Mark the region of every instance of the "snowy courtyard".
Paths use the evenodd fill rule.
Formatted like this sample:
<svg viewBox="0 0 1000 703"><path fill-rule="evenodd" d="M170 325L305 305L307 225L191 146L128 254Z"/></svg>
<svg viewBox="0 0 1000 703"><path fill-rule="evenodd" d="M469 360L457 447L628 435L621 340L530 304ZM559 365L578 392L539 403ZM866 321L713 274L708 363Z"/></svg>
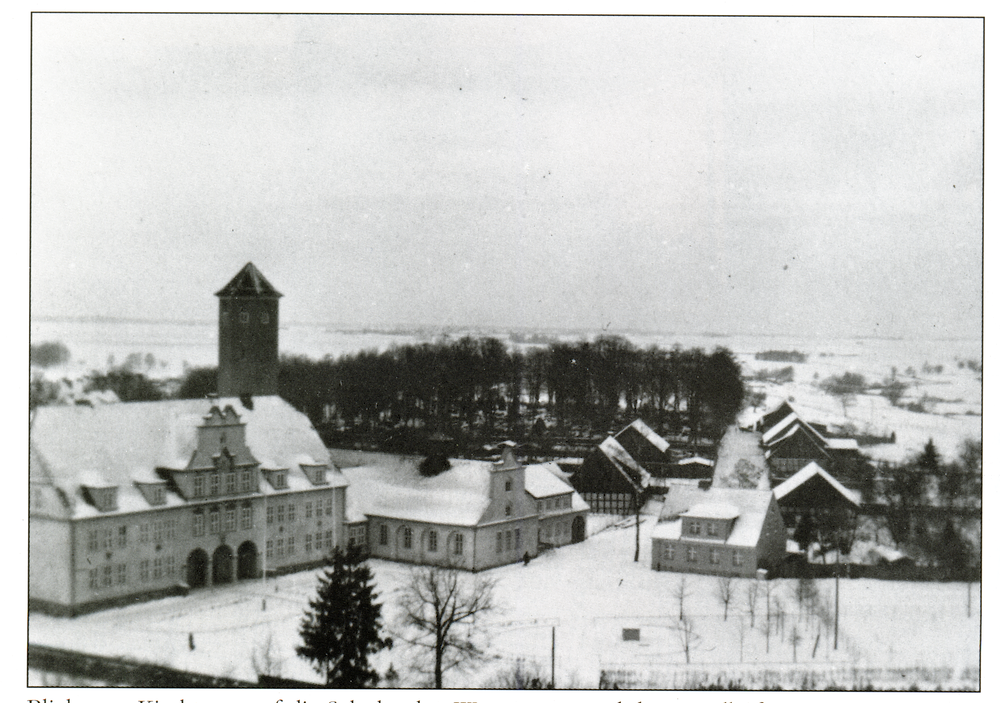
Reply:
<svg viewBox="0 0 1000 703"><path fill-rule="evenodd" d="M979 585L958 583L923 583L842 579L840 583L838 647L833 649L834 581L817 580L815 596L804 600L798 580L755 582L736 578L726 618L716 576L683 576L684 615L691 624L686 651L677 623L682 575L649 569L649 536L653 517L642 520L640 561L634 562L635 521L608 526L584 542L549 551L529 563L493 569L479 576L496 580L496 608L476 622L473 636L486 644L487 660L473 668L446 672L445 686L466 688L491 687L512 679L514 672L549 683L554 652L556 686L592 688L611 683L669 688L718 674L758 684L760 672L814 672L923 667L957 687L963 676L979 675ZM319 681L317 674L295 654L300 617L316 587L315 570L261 581L243 583L68 619L29 615L29 642L147 661L203 673L256 681L258 671L305 681ZM402 614L396 604L415 566L371 560L386 626L398 644ZM391 667L399 674L398 687L427 687L430 678L412 667L414 652L400 644L374 658L382 675ZM752 626L747 590L752 583L758 587ZM766 588L771 588L769 629ZM622 638L625 629L633 631L628 642Z"/></svg>

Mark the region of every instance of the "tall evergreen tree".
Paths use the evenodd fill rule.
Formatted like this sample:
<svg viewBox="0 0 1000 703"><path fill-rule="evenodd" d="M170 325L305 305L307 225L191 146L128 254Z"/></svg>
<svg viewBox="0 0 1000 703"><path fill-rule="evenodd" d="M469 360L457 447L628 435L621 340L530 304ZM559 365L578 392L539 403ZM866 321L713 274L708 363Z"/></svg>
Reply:
<svg viewBox="0 0 1000 703"><path fill-rule="evenodd" d="M357 546L351 546L345 551L337 546L328 560L328 566L320 576L316 597L310 601L300 625L300 633L303 644L296 648L296 653L311 662L316 670L325 676L327 686L333 688L362 688L377 684L379 676L369 663L368 657L385 648L391 648L393 640L381 636L381 604L376 602L375 584L363 553Z"/></svg>

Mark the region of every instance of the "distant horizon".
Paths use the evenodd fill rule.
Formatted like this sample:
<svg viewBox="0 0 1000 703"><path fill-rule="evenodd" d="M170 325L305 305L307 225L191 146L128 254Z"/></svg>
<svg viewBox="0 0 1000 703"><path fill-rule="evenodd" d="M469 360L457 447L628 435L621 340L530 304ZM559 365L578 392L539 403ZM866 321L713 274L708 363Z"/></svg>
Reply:
<svg viewBox="0 0 1000 703"><path fill-rule="evenodd" d="M770 338L849 339L902 340L919 339L939 341L983 341L984 334L966 336L886 335L832 335L815 332L738 332L665 330L653 329L603 329L595 327L539 327L468 324L442 324L436 323L416 324L408 323L372 325L360 325L338 322L291 320L282 320L278 327L319 327L334 330L339 333L370 334L416 334L432 332L445 333L468 331L482 334L505 333L532 333L568 335L577 334L613 336L617 335L684 336L717 338L750 337ZM126 324L172 324L186 326L216 326L219 321L210 319L142 318L96 315L32 315L30 322Z"/></svg>

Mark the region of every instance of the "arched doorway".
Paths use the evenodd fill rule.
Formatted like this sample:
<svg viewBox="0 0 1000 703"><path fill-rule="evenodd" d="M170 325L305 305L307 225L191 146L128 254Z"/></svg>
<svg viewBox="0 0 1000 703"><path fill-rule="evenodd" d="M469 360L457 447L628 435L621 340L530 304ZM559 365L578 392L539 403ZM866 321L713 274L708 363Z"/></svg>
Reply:
<svg viewBox="0 0 1000 703"><path fill-rule="evenodd" d="M572 543L578 543L584 541L586 534L585 521L584 517L578 515L573 520L571 529L572 531Z"/></svg>
<svg viewBox="0 0 1000 703"><path fill-rule="evenodd" d="M202 587L207 584L208 566L208 555L203 549L194 549L189 555L187 559L186 578L189 587L194 588Z"/></svg>
<svg viewBox="0 0 1000 703"><path fill-rule="evenodd" d="M257 564L258 556L258 552L255 544L251 541L246 541L240 545L237 551L237 579L252 579L258 577L258 568Z"/></svg>
<svg viewBox="0 0 1000 703"><path fill-rule="evenodd" d="M214 552L212 558L212 581L213 585L232 582L233 578L233 550L227 545L221 545Z"/></svg>

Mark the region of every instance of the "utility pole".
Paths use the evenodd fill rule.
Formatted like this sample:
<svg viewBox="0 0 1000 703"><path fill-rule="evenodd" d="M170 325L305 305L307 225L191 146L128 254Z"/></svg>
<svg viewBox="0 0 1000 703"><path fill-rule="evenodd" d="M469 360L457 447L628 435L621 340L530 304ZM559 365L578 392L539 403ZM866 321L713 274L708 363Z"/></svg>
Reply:
<svg viewBox="0 0 1000 703"><path fill-rule="evenodd" d="M838 649L839 621L839 583L840 561L840 545L838 542L836 556L837 559L835 571L835 610L834 633L834 650Z"/></svg>
<svg viewBox="0 0 1000 703"><path fill-rule="evenodd" d="M635 563L639 561L640 549L640 502L639 498L640 494L637 489L634 496L635 504L636 526L636 546L634 559Z"/></svg>

